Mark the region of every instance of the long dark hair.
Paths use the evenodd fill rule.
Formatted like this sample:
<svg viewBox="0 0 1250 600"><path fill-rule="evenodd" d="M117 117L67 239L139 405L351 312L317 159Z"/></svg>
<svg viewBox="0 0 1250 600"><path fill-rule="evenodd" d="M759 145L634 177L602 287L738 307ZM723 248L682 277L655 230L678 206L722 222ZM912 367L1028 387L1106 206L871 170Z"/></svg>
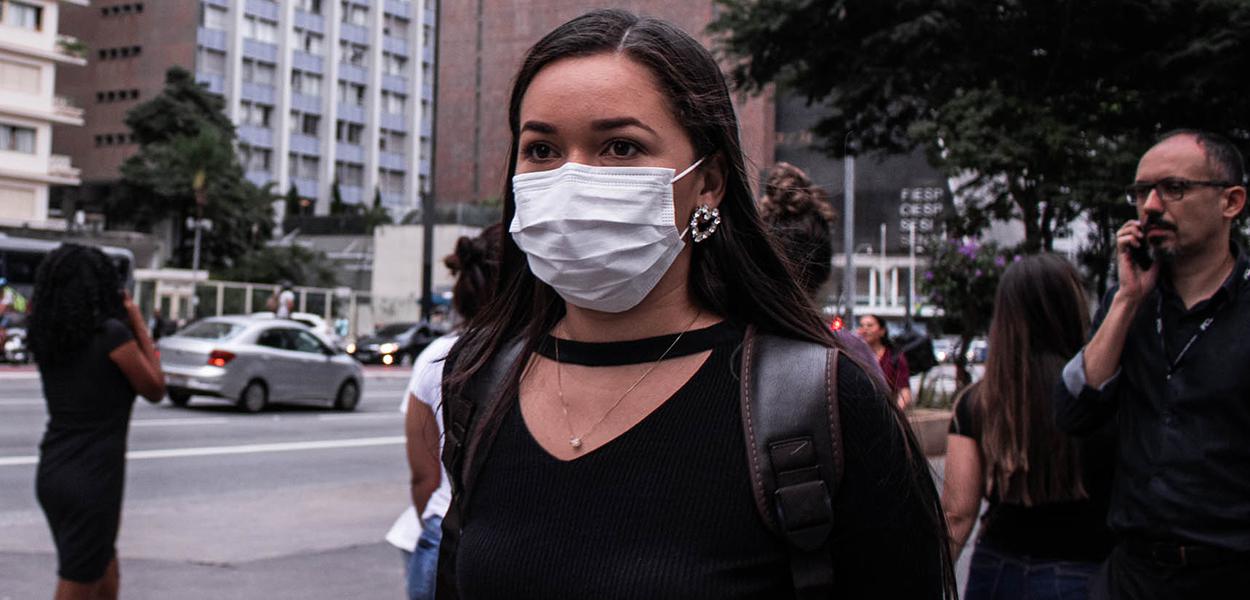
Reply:
<svg viewBox="0 0 1250 600"><path fill-rule="evenodd" d="M42 365L59 364L72 360L107 318L125 319L121 294L122 284L115 266L103 252L93 247L67 243L57 248L44 258L37 270L30 315L29 342L36 361Z"/></svg>
<svg viewBox="0 0 1250 600"><path fill-rule="evenodd" d="M511 91L508 120L511 133L502 223L512 221L516 206L510 178L516 173L520 133L520 105L531 82L540 71L557 60L609 53L620 53L650 70L699 156L719 155L725 167L725 192L719 206L722 222L713 237L693 247L687 286L699 307L737 323L754 325L759 331L835 347L842 347L796 281L761 220L747 180L737 122L726 80L712 55L692 37L665 21L611 9L590 12L558 27L535 44L525 56ZM552 288L534 277L523 253L509 236L504 236L499 293L468 327L453 353L454 367L445 381L444 402L472 402L461 396L465 383L508 343L519 339L522 351L485 412L483 427L473 429L489 437L515 402L523 369L543 338L565 314L565 304ZM897 426L908 441L913 471L914 489L932 517L933 529L945 554L945 523L925 460L901 412L893 410ZM880 401L891 407L885 382L875 375L876 368L862 369L874 382ZM949 566L949 555L943 554L942 563Z"/></svg>
<svg viewBox="0 0 1250 600"><path fill-rule="evenodd" d="M1089 325L1089 314L1077 271L1063 258L1053 255L1039 255L1026 258L1008 267L999 284L989 334L989 354L986 373L975 392L975 415L981 426L981 446L988 489L1006 502L1027 505L1085 498L1078 447L1072 439L1057 430L1049 400L1054 386L1060 378L1063 366L1083 346Z"/></svg>
<svg viewBox="0 0 1250 600"><path fill-rule="evenodd" d="M894 350L893 342L890 337L887 322L882 316L875 314L867 314L863 316L866 317L871 318L875 321L882 332L880 342L886 349Z"/></svg>
<svg viewBox="0 0 1250 600"><path fill-rule="evenodd" d="M503 227L497 223L486 228L476 237L463 236L458 239L454 251L444 258L444 264L456 278L453 288L452 304L455 311L467 322L473 319L494 294L499 275L500 257L500 249Z"/></svg>
<svg viewBox="0 0 1250 600"><path fill-rule="evenodd" d="M835 214L825 191L814 184L803 170L786 162L778 162L769 172L765 181L763 198L760 204L760 213L787 260L804 291L813 298L821 286L829 279L832 269L833 248L831 227Z"/></svg>

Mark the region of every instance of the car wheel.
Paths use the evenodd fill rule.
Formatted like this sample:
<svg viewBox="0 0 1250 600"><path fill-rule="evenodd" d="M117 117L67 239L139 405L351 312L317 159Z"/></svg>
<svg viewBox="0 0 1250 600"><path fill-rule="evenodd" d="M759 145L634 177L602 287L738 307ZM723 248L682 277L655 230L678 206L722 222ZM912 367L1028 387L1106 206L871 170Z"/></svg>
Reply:
<svg viewBox="0 0 1250 600"><path fill-rule="evenodd" d="M352 380L347 380L340 387L334 402L334 408L341 411L351 411L355 410L359 403L360 393L358 384Z"/></svg>
<svg viewBox="0 0 1250 600"><path fill-rule="evenodd" d="M249 413L257 413L263 411L267 405L267 390L264 383L258 380L253 380L247 384L241 394L237 405L239 409Z"/></svg>
<svg viewBox="0 0 1250 600"><path fill-rule="evenodd" d="M168 395L172 404L177 407L186 407L188 404L191 397L191 393L180 391L169 391Z"/></svg>

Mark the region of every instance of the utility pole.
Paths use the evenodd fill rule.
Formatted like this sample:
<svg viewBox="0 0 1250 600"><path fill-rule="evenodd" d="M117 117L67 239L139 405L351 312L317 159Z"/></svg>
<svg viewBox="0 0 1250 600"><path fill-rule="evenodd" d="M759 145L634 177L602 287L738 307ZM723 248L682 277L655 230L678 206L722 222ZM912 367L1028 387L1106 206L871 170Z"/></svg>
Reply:
<svg viewBox="0 0 1250 600"><path fill-rule="evenodd" d="M912 327L912 321L913 317L912 313L914 305L916 253L915 246L916 242L915 231L915 221L914 219L909 222L909 279L906 312L906 327L909 331Z"/></svg>
<svg viewBox="0 0 1250 600"><path fill-rule="evenodd" d="M844 247L845 264L844 271L843 296L845 300L844 313L844 322L849 327L853 327L854 317L856 275L854 265L854 204L855 182L855 158L849 151L849 138L852 132L848 132L844 141L844 203L843 207Z"/></svg>
<svg viewBox="0 0 1250 600"><path fill-rule="evenodd" d="M431 72L433 97L429 105L431 128L429 189L428 193L421 191L422 221L422 272L421 276L422 294L420 306L420 318L428 322L432 318L433 308L433 293L432 288L435 211L436 186L435 167L436 148L438 147L438 128L436 116L439 85L439 40L441 33L439 18L441 11L441 0L434 0L433 13L434 22L429 29L434 38L431 42L433 50L433 68Z"/></svg>

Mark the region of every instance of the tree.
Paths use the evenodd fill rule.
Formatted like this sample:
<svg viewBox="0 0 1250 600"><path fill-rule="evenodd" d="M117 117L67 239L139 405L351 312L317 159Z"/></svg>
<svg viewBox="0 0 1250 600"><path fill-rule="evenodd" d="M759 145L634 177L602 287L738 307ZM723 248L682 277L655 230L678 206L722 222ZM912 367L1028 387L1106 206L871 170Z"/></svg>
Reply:
<svg viewBox="0 0 1250 600"><path fill-rule="evenodd" d="M246 255L229 268L214 272L214 279L233 281L243 281L255 283L278 283L289 280L293 285L319 287L333 287L337 285L335 274L336 268L324 253L296 245L289 246L267 246Z"/></svg>
<svg viewBox="0 0 1250 600"><path fill-rule="evenodd" d="M174 67L167 72L165 89L155 98L137 106L127 113L126 120L140 146L140 150L121 165L122 181L109 200L110 220L126 220L138 229L150 231L161 220L172 220L176 236L172 263L185 267L190 265L192 252L190 237L181 226L186 218L196 214L196 190L201 187L206 200L202 215L213 222L212 231L203 237L202 264L210 269L223 267L263 244L269 238L272 227L272 185L261 189L246 179L234 150L235 130L224 114L222 99L195 83L193 76L182 68Z"/></svg>
<svg viewBox="0 0 1250 600"><path fill-rule="evenodd" d="M375 188L375 196L371 209L365 214L369 231L379 225L391 224L393 221L389 213L383 204L380 189Z"/></svg>
<svg viewBox="0 0 1250 600"><path fill-rule="evenodd" d="M1245 118L1250 106L1250 3L1221 0L1111 0L1096 2L1041 0L841 1L716 0L723 10L711 27L731 65L734 81L743 90L758 91L774 83L830 108L814 130L829 155L906 152L919 147L950 176L966 180L963 191L978 191L963 214L965 230L977 230L992 218L1021 218L1025 228L1025 251L1049 250L1055 238L1076 215L1093 212L1100 228L1119 226L1116 206L1122 185L1130 179L1138 156L1160 132L1177 127L1198 127L1226 133L1244 147L1250 144Z"/></svg>
<svg viewBox="0 0 1250 600"><path fill-rule="evenodd" d="M351 210L343 200L341 193L339 180L336 178L332 184L331 192L330 215L336 216L340 215L351 214Z"/></svg>
<svg viewBox="0 0 1250 600"><path fill-rule="evenodd" d="M981 244L971 240L937 240L930 244L927 253L931 258L930 269L924 273L921 287L930 297L930 302L942 308L947 320L960 334L960 342L954 350L957 383L961 388L972 381L966 367L967 359L966 353L974 336L985 333L990 323L996 291L1000 277L1010 261L1019 260L1021 256L1000 248L994 243Z"/></svg>

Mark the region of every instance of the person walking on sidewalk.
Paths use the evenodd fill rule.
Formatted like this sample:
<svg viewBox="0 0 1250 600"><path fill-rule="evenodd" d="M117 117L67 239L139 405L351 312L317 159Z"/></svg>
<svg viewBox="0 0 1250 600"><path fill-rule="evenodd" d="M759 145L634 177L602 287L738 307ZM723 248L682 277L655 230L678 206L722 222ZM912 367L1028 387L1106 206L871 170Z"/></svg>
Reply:
<svg viewBox="0 0 1250 600"><path fill-rule="evenodd" d="M910 370L905 354L891 342L887 323L884 318L877 315L863 315L859 320L856 332L858 337L864 341L872 352L880 367L900 409L905 409L911 402L910 379Z"/></svg>
<svg viewBox="0 0 1250 600"><path fill-rule="evenodd" d="M1235 221L1246 204L1245 165L1239 150L1225 138L1209 132L1182 130L1166 134L1140 158L1134 183L1127 187L1127 200L1137 208L1138 218L1124 223L1116 237L1119 284L1106 295L1095 318L1095 335L1065 367L1054 409L1059 428L1084 435L1112 421L1118 427L1117 462L1108 520L1119 541L1093 586L1094 598L1132 599L1169 598L1245 598L1250 592L1250 391L1250 337L1250 257L1230 238Z"/></svg>
<svg viewBox="0 0 1250 600"><path fill-rule="evenodd" d="M998 286L989 336L991 349L984 378L959 394L948 437L943 499L952 539L952 556L957 556L970 534L984 498L988 501L966 588L964 600L1079 600L1086 597L1091 577L1114 544L1105 522L1114 458L1113 433L1078 441L1057 430L1052 412L1052 390L1066 361L1079 350L1088 330L1089 314L1077 271L1065 260L1053 254L1028 257L1009 266Z"/></svg>
<svg viewBox="0 0 1250 600"><path fill-rule="evenodd" d="M404 552L407 594L410 600L433 600L435 591L437 559L441 537L441 524L451 499L450 483L440 461L444 432L441 389L445 357L461 334L454 331L433 341L417 357L400 410L406 414L405 425L407 455L410 472L412 506L401 515L386 538ZM476 238L460 237L453 253L444 258L444 263L456 279L452 292L452 307L460 317L460 325L472 320L493 296L499 268L502 225L496 224L486 228Z"/></svg>
<svg viewBox="0 0 1250 600"><path fill-rule="evenodd" d="M124 290L113 263L99 249L66 243L49 254L38 267L32 305L29 341L38 366L49 415L48 426L42 441L36 479L37 496L51 529L57 551L59 580L55 600L117 599L119 588L119 571L115 546L121 515L128 427L136 392L155 404L165 396L163 376L142 314Z"/></svg>
<svg viewBox="0 0 1250 600"><path fill-rule="evenodd" d="M523 57L509 102L511 149L504 193L504 241L499 294L468 326L448 358L443 393L447 440L444 456L453 485L453 500L444 521L437 593L440 598L786 598L817 588L834 597L939 598L953 591L944 522L925 458L883 383L843 351L770 241L750 191L729 88L716 60L697 40L666 22L617 10L598 10L573 19L543 37ZM760 491L757 435L762 397L779 397L815 381L821 393L787 395L798 410L819 409L815 436L782 440L762 458L778 468L776 495ZM841 440L841 480L832 490L818 474L840 466L821 461L831 429ZM741 366L793 366L796 357L820 356L820 367L793 373ZM778 495L795 513L766 512Z"/></svg>

